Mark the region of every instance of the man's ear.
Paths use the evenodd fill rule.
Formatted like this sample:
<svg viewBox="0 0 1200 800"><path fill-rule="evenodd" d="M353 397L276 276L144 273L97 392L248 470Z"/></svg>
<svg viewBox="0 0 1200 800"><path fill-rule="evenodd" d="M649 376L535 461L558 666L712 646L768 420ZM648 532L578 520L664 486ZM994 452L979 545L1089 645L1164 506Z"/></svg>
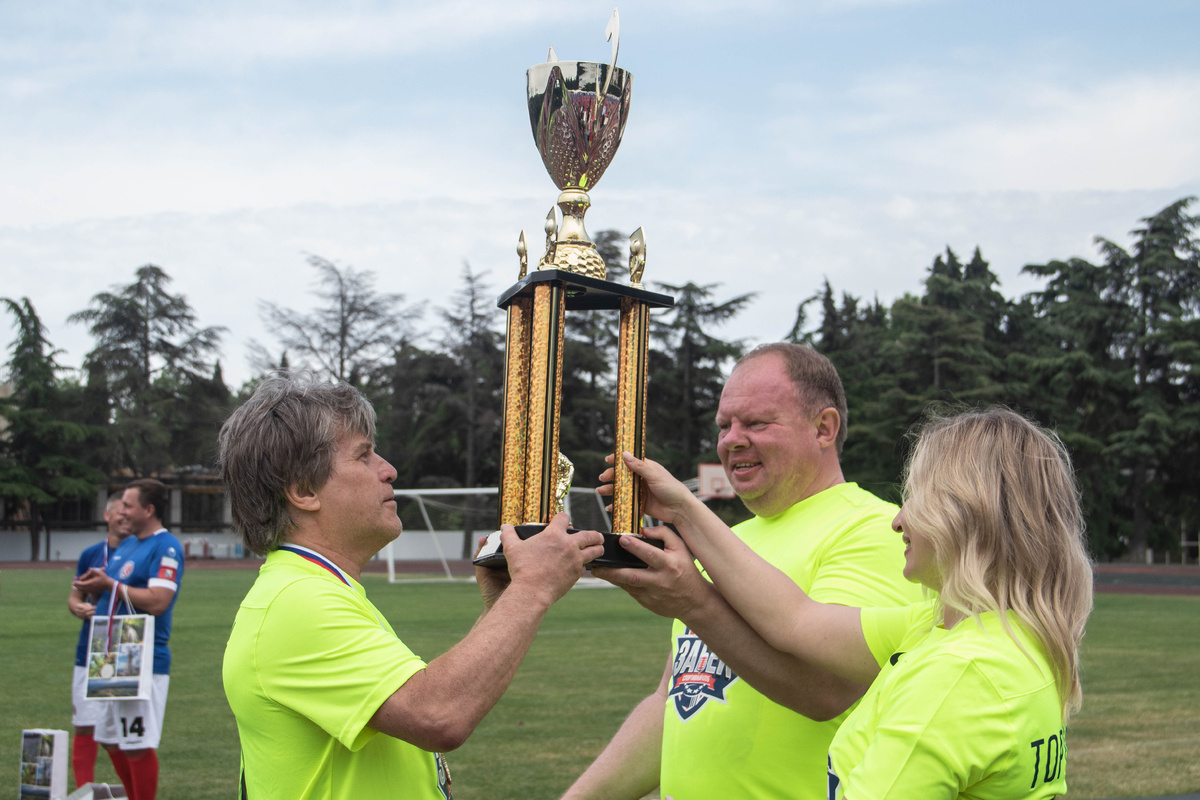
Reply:
<svg viewBox="0 0 1200 800"><path fill-rule="evenodd" d="M310 489L301 489L298 485L294 484L287 488L285 492L285 497L288 503L300 510L312 512L319 510L321 504L319 499L315 492Z"/></svg>
<svg viewBox="0 0 1200 800"><path fill-rule="evenodd" d="M834 407L827 407L818 415L816 422L817 442L821 448L835 445L841 424L840 415Z"/></svg>

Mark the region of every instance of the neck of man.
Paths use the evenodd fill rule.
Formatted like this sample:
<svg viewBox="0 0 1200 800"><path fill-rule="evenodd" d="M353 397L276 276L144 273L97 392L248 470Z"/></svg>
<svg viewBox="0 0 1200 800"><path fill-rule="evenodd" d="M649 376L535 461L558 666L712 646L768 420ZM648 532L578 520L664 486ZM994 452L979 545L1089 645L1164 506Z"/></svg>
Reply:
<svg viewBox="0 0 1200 800"><path fill-rule="evenodd" d="M287 540L288 543L308 548L318 553L328 559L356 580L360 580L361 571L370 556L365 559L361 559L354 554L346 552L346 547L330 541L325 537L314 531L300 530L294 530Z"/></svg>
<svg viewBox="0 0 1200 800"><path fill-rule="evenodd" d="M144 540L148 538L159 530L163 528L160 520L156 518L150 518L142 529L134 534L138 540Z"/></svg>
<svg viewBox="0 0 1200 800"><path fill-rule="evenodd" d="M108 546L114 548L118 546L123 537L115 532L110 532L108 536L107 541Z"/></svg>
<svg viewBox="0 0 1200 800"><path fill-rule="evenodd" d="M766 518L774 517L788 510L793 506L830 488L846 482L838 462L834 461L831 466L823 466L812 481L794 496L782 498L774 501L763 502L764 498L758 498L750 500L743 499L743 504L756 516Z"/></svg>

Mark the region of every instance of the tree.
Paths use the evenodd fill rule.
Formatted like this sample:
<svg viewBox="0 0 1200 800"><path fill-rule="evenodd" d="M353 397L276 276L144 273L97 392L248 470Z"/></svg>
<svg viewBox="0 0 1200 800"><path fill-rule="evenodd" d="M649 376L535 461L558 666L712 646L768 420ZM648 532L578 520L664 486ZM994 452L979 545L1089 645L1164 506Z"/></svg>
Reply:
<svg viewBox="0 0 1200 800"><path fill-rule="evenodd" d="M899 499L899 479L904 460L895 445L911 422L911 409L918 401L901 386L901 374L889 351L893 336L889 311L877 300L867 305L851 294L843 293L839 306L831 284L826 279L822 292L803 302L787 340L809 345L830 359L838 371L846 394L848 411L846 444L840 459L843 470L849 478L885 499ZM821 321L814 331L803 335L805 306L819 300L822 311Z"/></svg>
<svg viewBox="0 0 1200 800"><path fill-rule="evenodd" d="M1186 212L1195 197L1178 200L1154 215L1141 219L1142 225L1134 229L1132 253L1101 237L1095 239L1103 256L1113 299L1129 312L1120 347L1132 371L1134 395L1129 402L1130 422L1113 435L1113 451L1130 470L1129 501L1134 515L1130 548L1135 559L1141 559L1147 546L1152 525L1159 527L1158 539L1164 538L1165 524L1172 515L1164 512L1164 479L1174 471L1172 454L1180 437L1172 414L1179 406L1180 346L1194 345L1194 340L1179 341L1172 335L1181 332L1180 325L1195 319L1200 311L1200 242L1192 237L1200 219Z"/></svg>
<svg viewBox="0 0 1200 800"><path fill-rule="evenodd" d="M740 341L723 341L709 333L712 328L727 322L743 310L753 299L755 293L747 293L719 302L710 300L718 284L700 285L688 283L681 286L658 284L660 290L675 297L675 306L663 314L651 316L651 339L647 424L647 442L650 454L676 475L694 475L701 460L715 460L715 416L727 371L745 349Z"/></svg>
<svg viewBox="0 0 1200 800"><path fill-rule="evenodd" d="M71 315L68 321L86 324L97 345L85 358L85 368L92 374L102 371L113 406L113 438L115 462L139 475L159 470L170 464L171 433L164 424L167 406L177 398L177 386L214 368L208 359L216 355L224 327L197 328L195 315L185 297L168 292L170 277L158 266L148 264L136 270L134 283L92 296L92 307Z"/></svg>
<svg viewBox="0 0 1200 800"><path fill-rule="evenodd" d="M463 459L461 477L462 487L495 486L499 482L500 422L505 365L502 334L496 329L499 312L481 275L476 275L465 261L461 288L455 295L453 305L441 312L445 324L443 346L456 367L455 385L449 400L459 419L458 423L444 431L444 441L455 444ZM463 558L469 558L474 550L474 530L485 523L479 511L471 506L464 524Z"/></svg>
<svg viewBox="0 0 1200 800"><path fill-rule="evenodd" d="M379 293L374 289L375 275L369 271L357 271L348 265L343 270L332 262L317 255L308 255L307 262L319 273L313 294L327 300L326 304L307 314L260 300L260 316L284 349L284 358L289 353L297 366L307 366L334 380L346 382L361 388L368 376L389 358L400 343L411 339L413 322L420 317L420 309L402 308L404 295L396 293Z"/></svg>
<svg viewBox="0 0 1200 800"><path fill-rule="evenodd" d="M905 295L886 308L877 300L869 305L844 292L839 303L828 280L822 292L801 303L789 339L812 345L836 366L846 391L849 412L847 441L841 461L845 474L886 499L898 501L905 454L905 434L931 403L980 404L1014 401L1024 386L1014 381L1010 358L1029 345L1023 334L1033 313L1026 303L1019 312L995 288L999 281L977 247L966 266L949 247L928 268L922 296ZM803 333L807 305L820 301L822 317L814 331Z"/></svg>
<svg viewBox="0 0 1200 800"><path fill-rule="evenodd" d="M7 424L0 434L0 496L8 504L20 507L29 524L32 560L38 560L41 548L40 533L44 528L43 507L58 500L93 496L104 474L75 457L74 449L88 434L88 427L63 418L57 376L62 368L54 361L57 354L46 337L44 328L29 299L24 297L19 303L7 298L0 299L16 319L17 337L11 346L12 355L6 366L13 391L9 397L0 399L0 416Z"/></svg>
<svg viewBox="0 0 1200 800"><path fill-rule="evenodd" d="M1195 462L1179 456L1198 450L1194 388L1198 355L1195 335L1200 314L1200 244L1195 235L1200 219L1186 212L1195 199L1188 196L1139 221L1130 251L1101 236L1095 240L1104 262L1097 266L1080 259L1027 266L1025 271L1050 279L1046 290L1035 297L1036 308L1056 335L1057 347L1047 350L1041 366L1055 375L1061 395L1071 401L1054 409L1089 457L1098 457L1106 472L1092 477L1100 499L1091 501L1089 522L1093 544L1106 555L1118 554L1127 546L1134 560L1141 560L1149 544L1167 545L1180 529L1198 524L1192 488L1196 473ZM1085 461L1084 474L1094 465Z"/></svg>
<svg viewBox="0 0 1200 800"><path fill-rule="evenodd" d="M216 437L224 421L235 406L233 395L224 382L222 369L219 360L210 375L186 374L170 389L171 401L164 404L162 421L170 436L169 452L171 463L177 466L198 466L211 469L216 468Z"/></svg>
<svg viewBox="0 0 1200 800"><path fill-rule="evenodd" d="M377 416L377 450L394 465L397 471L396 485L405 488L454 488L461 485L461 455L457 448L458 443L447 436L447 432L462 424L453 401L458 378L458 366L449 355L405 343L398 347L391 361L378 369L372 378Z"/></svg>

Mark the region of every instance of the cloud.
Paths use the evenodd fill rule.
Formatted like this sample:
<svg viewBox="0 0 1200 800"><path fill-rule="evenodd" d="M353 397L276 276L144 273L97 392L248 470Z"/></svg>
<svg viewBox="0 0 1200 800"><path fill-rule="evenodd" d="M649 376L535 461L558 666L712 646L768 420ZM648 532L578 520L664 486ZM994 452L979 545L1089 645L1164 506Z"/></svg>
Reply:
<svg viewBox="0 0 1200 800"><path fill-rule="evenodd" d="M1200 150L1195 146L1193 132L1200 127L1200 72L1146 73L1104 77L1083 83L1028 73L997 74L985 82L977 71L964 75L909 69L889 76L860 75L851 87L832 87L817 95L811 85L783 93L783 101L794 100L797 109L774 119L769 127L787 162L797 171L894 191L1120 191L1170 188L1200 178Z"/></svg>
<svg viewBox="0 0 1200 800"><path fill-rule="evenodd" d="M1008 190L1057 191L1086 189L1117 191L1173 187L1200 177L1200 153L1193 134L1200 128L1200 73L1188 75L1128 77L1072 92L1059 87L1025 87L1029 98L1025 118L1005 119L996 117L973 120L946 134L936 135L908 151L920 164L947 164L949 173L963 177L965 184L975 190Z"/></svg>
<svg viewBox="0 0 1200 800"><path fill-rule="evenodd" d="M420 3L302 3L225 1L193 6L125 5L118 11L107 5L76 4L72 24L62 25L63 10L57 5L6 10L7 23L0 37L10 63L65 62L83 65L120 67L147 62L178 68L202 66L206 69L238 70L251 62L311 60L359 60L378 56L421 53L507 33L537 23L549 6L543 2L492 3L485 0L449 0Z"/></svg>

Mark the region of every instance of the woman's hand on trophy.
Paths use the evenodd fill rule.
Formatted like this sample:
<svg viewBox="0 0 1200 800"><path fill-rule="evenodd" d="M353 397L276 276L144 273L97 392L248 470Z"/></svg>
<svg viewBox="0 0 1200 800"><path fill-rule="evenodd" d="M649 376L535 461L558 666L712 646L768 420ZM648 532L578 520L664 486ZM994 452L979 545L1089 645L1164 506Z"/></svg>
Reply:
<svg viewBox="0 0 1200 800"><path fill-rule="evenodd" d="M661 464L649 459L638 459L627 451L622 454L623 464L643 479L643 484L647 492L643 509L644 513L665 522L678 524L688 516L690 504L700 502L689 489L671 475ZM611 466L599 476L603 484L596 490L601 495L612 496L616 469ZM611 465L614 457L610 454L605 460Z"/></svg>
<svg viewBox="0 0 1200 800"><path fill-rule="evenodd" d="M636 536L621 536L618 540L623 548L639 558L647 565L645 569L636 568L595 568L592 574L623 589L641 605L656 614L669 618L690 619L693 614L702 613L707 604L723 602L713 586L699 573L692 555L683 540L668 527L644 528L642 533L645 538L661 540L664 546L660 549L644 542Z"/></svg>

